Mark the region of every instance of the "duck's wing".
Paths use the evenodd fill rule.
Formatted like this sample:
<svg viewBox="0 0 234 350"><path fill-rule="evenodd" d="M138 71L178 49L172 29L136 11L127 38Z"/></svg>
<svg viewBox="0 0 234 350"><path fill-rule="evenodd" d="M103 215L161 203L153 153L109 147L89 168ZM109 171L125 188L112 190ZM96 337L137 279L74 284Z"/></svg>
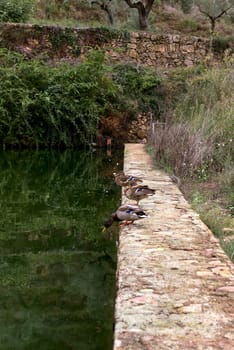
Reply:
<svg viewBox="0 0 234 350"><path fill-rule="evenodd" d="M131 190L134 195L138 196L151 194L152 196L155 192L155 190L150 188L146 185L135 185L137 186L133 186Z"/></svg>
<svg viewBox="0 0 234 350"><path fill-rule="evenodd" d="M122 213L131 214L136 213L136 214L140 213L145 214L141 207L140 207L137 205L124 205L126 206L122 206L117 210Z"/></svg>
<svg viewBox="0 0 234 350"><path fill-rule="evenodd" d="M141 179L138 177L131 175L126 175L128 183L135 185L136 184L139 182L143 182L142 179Z"/></svg>
<svg viewBox="0 0 234 350"><path fill-rule="evenodd" d="M136 220L142 218L147 217L147 215L139 206L133 205L125 205L120 207L119 207L117 211L116 211L118 219L122 221L125 220Z"/></svg>

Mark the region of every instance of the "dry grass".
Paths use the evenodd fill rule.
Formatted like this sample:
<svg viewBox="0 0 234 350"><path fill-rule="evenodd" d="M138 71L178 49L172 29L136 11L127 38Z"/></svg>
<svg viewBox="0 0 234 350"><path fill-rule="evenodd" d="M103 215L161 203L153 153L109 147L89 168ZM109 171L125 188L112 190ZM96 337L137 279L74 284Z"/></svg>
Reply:
<svg viewBox="0 0 234 350"><path fill-rule="evenodd" d="M234 120L234 99L233 72L232 68L224 64L222 68L218 68L199 70L184 70L175 72L168 77L169 95L166 99L170 107L168 111L167 124L156 124L155 132L152 136L153 151L157 162L163 165L166 169L175 174L181 179L181 188L185 196L199 213L203 220L219 238L224 249L231 259L234 260L234 241L233 237L234 223Z"/></svg>
<svg viewBox="0 0 234 350"><path fill-rule="evenodd" d="M201 168L204 164L208 163L212 156L214 144L213 136L205 137L205 127L203 127L194 132L189 123L186 123L178 123L156 128L155 135L152 136L156 159L160 159L163 164L169 164L173 169L175 174L181 177L193 177Z"/></svg>
<svg viewBox="0 0 234 350"><path fill-rule="evenodd" d="M106 13L101 10L98 6L90 6L90 2L85 0L72 0L68 1L54 0L49 1L43 0L35 0L35 10L34 15L29 22L35 23L52 24L83 27L108 26L109 22ZM199 12L195 7L191 14L184 14L179 5L168 2L156 1L149 16L149 30L162 33L181 33L202 36L209 36L209 22ZM132 30L138 30L138 17L137 12L129 8L124 1L119 2L111 2L110 4L114 20L114 26L120 28ZM222 18L217 25L217 32L222 35L229 35L233 32L232 23Z"/></svg>

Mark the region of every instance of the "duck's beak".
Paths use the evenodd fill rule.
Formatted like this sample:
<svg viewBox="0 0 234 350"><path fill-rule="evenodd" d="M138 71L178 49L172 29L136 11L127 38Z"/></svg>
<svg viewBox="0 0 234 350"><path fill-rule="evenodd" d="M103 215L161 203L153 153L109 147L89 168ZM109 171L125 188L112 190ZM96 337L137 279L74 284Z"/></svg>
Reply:
<svg viewBox="0 0 234 350"><path fill-rule="evenodd" d="M102 228L102 232L103 234L106 230L106 227L104 225Z"/></svg>

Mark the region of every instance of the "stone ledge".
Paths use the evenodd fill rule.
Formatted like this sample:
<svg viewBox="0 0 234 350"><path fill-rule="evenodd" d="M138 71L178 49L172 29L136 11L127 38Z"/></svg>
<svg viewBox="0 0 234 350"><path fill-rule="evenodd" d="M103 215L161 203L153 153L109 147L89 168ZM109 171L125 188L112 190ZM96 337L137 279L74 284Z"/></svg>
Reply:
<svg viewBox="0 0 234 350"><path fill-rule="evenodd" d="M219 349L228 350L234 348L233 318L234 314L234 266L220 247L219 242L186 201L179 190L166 174L153 168L150 158L141 144L127 144L125 148L124 171L144 178L144 183L157 190L155 195L141 201L141 207L149 214L147 218L121 229L120 236L118 258L118 283L115 314L114 350L188 350L192 349L207 350ZM122 202L130 202L123 195Z"/></svg>

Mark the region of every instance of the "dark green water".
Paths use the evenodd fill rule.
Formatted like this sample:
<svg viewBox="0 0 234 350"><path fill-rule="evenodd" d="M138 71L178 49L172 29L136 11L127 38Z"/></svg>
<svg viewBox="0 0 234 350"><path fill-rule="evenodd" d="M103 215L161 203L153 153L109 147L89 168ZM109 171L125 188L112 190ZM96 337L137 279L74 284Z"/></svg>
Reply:
<svg viewBox="0 0 234 350"><path fill-rule="evenodd" d="M112 227L109 234L104 235L101 231L101 226L110 213L119 205L120 190L114 183L111 175L119 157L110 157L81 152L50 153L46 152L2 152L0 156L0 323L0 349L37 350L69 349L84 350L110 350L112 346L113 314L115 291L116 245L117 227Z"/></svg>

